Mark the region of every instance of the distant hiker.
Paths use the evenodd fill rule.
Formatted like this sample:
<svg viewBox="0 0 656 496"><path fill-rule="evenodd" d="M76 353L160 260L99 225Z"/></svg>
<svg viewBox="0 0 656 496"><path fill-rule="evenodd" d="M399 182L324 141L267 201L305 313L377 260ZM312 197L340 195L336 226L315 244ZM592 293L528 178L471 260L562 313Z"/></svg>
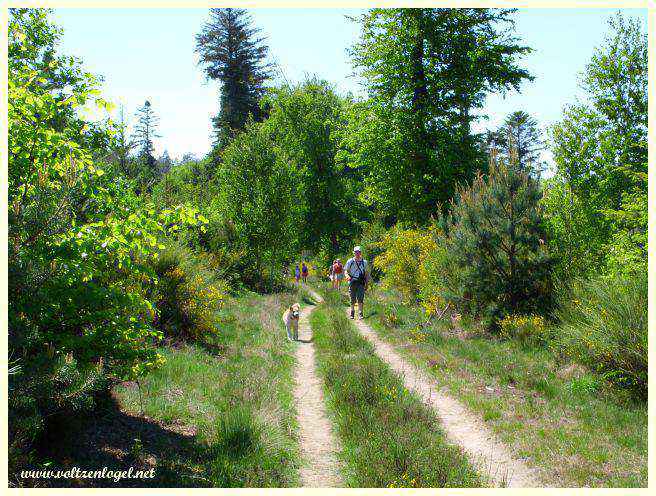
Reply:
<svg viewBox="0 0 656 496"><path fill-rule="evenodd" d="M309 269L308 271L308 267L304 261L302 264L302 268L301 275L302 273L303 282L307 284L307 280Z"/></svg>
<svg viewBox="0 0 656 496"><path fill-rule="evenodd" d="M336 259L331 266L331 274L332 288L339 290L342 281L344 277L344 272L342 264L340 259Z"/></svg>
<svg viewBox="0 0 656 496"><path fill-rule="evenodd" d="M298 264L296 264L295 269L295 278L296 284L299 284L300 280L300 269Z"/></svg>
<svg viewBox="0 0 656 496"><path fill-rule="evenodd" d="M347 261L345 267L346 276L349 283L349 292L351 305L350 318L354 319L354 306L356 302L359 304L359 318L363 318L363 304L365 291L366 291L369 278L369 270L367 261L363 259L360 246L356 246L353 250L354 256Z"/></svg>

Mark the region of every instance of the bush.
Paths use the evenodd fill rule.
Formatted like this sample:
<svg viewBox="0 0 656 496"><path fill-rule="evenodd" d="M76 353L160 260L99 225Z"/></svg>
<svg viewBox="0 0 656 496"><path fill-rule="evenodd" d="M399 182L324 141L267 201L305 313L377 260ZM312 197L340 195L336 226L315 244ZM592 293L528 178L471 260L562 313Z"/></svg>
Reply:
<svg viewBox="0 0 656 496"><path fill-rule="evenodd" d="M10 456L13 469L28 460L34 440L46 432L51 418L63 417L73 421L77 412L93 407L93 395L117 378L133 379L162 362L154 345L161 336L152 325L154 315L152 303L144 296L152 275L143 262L156 255L160 236L185 224L199 224L194 212L179 208L159 211L134 194L129 181L112 171L96 157L108 157L113 132L108 124L85 121L80 108L103 110L108 104L98 94L98 80L85 71L77 59L59 53L60 30L50 23L46 9L11 9L9 27L8 140L8 313L8 353L21 367L9 376ZM44 434L64 433L66 429L52 429Z"/></svg>
<svg viewBox="0 0 656 496"><path fill-rule="evenodd" d="M170 245L153 263L153 267L158 277L158 283L154 289L154 299L158 314L156 326L168 336L180 338L202 339L205 335L217 332L215 314L221 307L227 292L227 285L220 279L215 269L216 262L211 255L197 254L182 246Z"/></svg>
<svg viewBox="0 0 656 496"><path fill-rule="evenodd" d="M431 251L435 250L436 244L431 230L405 229L397 225L385 234L379 244L383 251L375 258L375 267L382 272L381 281L384 288L394 288L398 290L406 301L415 301L419 295L424 277L423 261Z"/></svg>
<svg viewBox="0 0 656 496"><path fill-rule="evenodd" d="M541 194L537 182L521 169L514 155L508 160L495 161L493 154L489 174L485 176L479 174L470 187L459 189L451 210L451 220L449 228L450 248L456 266L460 267L462 289L455 301L474 314L482 316L492 326L506 315L517 313L543 313L549 309L551 296L551 260L546 250L545 235L542 226L542 212L539 202Z"/></svg>
<svg viewBox="0 0 656 496"><path fill-rule="evenodd" d="M615 276L590 280L577 280L571 290L560 294L558 315L560 322L558 341L566 355L572 359L602 374L610 382L630 389L643 398L647 398L648 344L648 304L647 300L648 288L647 274L643 273L631 279Z"/></svg>
<svg viewBox="0 0 656 496"><path fill-rule="evenodd" d="M545 324L545 320L542 316L530 315L525 316L521 315L518 316L510 315L505 317L499 322L500 336L507 339L516 339L521 343L527 345L541 345L546 344L549 340L548 328Z"/></svg>
<svg viewBox="0 0 656 496"><path fill-rule="evenodd" d="M63 354L49 347L40 355L32 358L28 367L19 364L11 374L8 400L9 420L9 474L15 474L33 461L32 447L56 420L63 418L80 418L80 414L88 412L94 408L96 395L107 388L106 370L102 361L92 365L80 364L71 353ZM57 435L71 434L58 432ZM72 426L68 425L68 430L72 431Z"/></svg>
<svg viewBox="0 0 656 496"><path fill-rule="evenodd" d="M360 238L359 245L363 248L363 253L371 265L371 276L374 281L379 281L382 274L376 263L376 258L382 253L383 249L381 242L388 233L381 219L376 218L372 221L364 224Z"/></svg>
<svg viewBox="0 0 656 496"><path fill-rule="evenodd" d="M452 240L441 230L436 229L434 249L430 251L422 262L422 268L423 272L420 284L420 293L421 303L428 317L445 314L449 305L459 303L462 288L464 283L461 279L462 275L462 268L459 264L452 246Z"/></svg>

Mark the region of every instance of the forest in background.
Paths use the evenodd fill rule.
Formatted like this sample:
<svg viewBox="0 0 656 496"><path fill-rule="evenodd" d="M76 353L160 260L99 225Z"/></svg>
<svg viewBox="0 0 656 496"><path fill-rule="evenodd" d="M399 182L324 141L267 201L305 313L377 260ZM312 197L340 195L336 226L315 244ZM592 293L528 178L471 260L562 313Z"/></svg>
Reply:
<svg viewBox="0 0 656 496"><path fill-rule="evenodd" d="M408 304L421 304L428 318L439 319L452 310L481 322L490 334L526 340L564 354L598 372L605 380L645 401L647 393L647 38L639 23L616 15L610 23L606 42L593 53L579 80L587 98L567 105L560 121L543 136L536 120L521 109L510 109L504 126L477 134L471 125L482 118L486 95L518 90L533 77L520 64L531 51L514 36L512 9L372 9L354 20L362 31L349 56L366 85L367 98L340 95L321 77L275 86L266 41L243 9L213 9L195 39L201 68L209 79L220 81L220 111L213 120L216 143L206 158L154 157L154 142L158 139L157 110L147 100L135 115L135 132L129 136L125 114L118 120L88 121L79 110L85 107L112 108L99 91L100 78L85 71L82 61L57 49L64 32L52 23L47 10L11 9L9 25L9 357L10 473L32 463L33 446L72 412L92 410L99 397L118 381L140 379L163 363L156 344L168 340L198 340L221 331L215 316L227 299L246 290L269 294L285 288L286 268L306 252L320 268L361 242L382 285L399 291ZM547 147L553 154L554 175L544 180L540 152Z"/></svg>

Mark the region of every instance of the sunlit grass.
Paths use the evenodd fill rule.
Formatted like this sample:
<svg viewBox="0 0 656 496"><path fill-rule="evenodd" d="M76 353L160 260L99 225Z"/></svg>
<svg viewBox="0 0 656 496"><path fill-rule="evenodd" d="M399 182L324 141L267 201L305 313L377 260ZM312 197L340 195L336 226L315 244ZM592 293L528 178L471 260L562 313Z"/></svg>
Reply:
<svg viewBox="0 0 656 496"><path fill-rule="evenodd" d="M454 332L450 320L426 326L420 309L401 305L395 293L378 291L368 297L365 315L369 324L385 339L392 343L413 362L431 372L435 380L482 417L519 456L528 456L530 463L540 468L546 479L563 486L643 487L647 485L647 409L645 404L632 400L628 393L608 385L600 376L556 356L546 347L528 347L512 340L503 340L480 334L472 323L462 322L465 337ZM423 340L412 339L419 329L425 336ZM394 325L390 325L389 313L394 313Z"/></svg>
<svg viewBox="0 0 656 496"><path fill-rule="evenodd" d="M480 487L483 483L459 448L448 444L435 416L418 398L405 389L400 379L374 354L370 344L360 337L346 317L340 296L334 292L324 291L326 303L318 308L311 316L320 373L323 377L329 403L342 449L341 456L345 465L344 473L347 485L353 487Z"/></svg>
<svg viewBox="0 0 656 496"><path fill-rule="evenodd" d="M171 458L158 461L167 469L160 471L164 480L155 481L153 485L229 487L285 487L298 485L298 451L292 391L293 345L286 340L280 317L284 308L298 298L292 293L275 296L246 296L229 302L218 317L219 332L208 345L188 344L162 350L167 362L143 380L140 399L139 388L129 387L120 388L118 392L121 403L128 411L167 423L182 424L191 428L195 434L190 452L170 451Z"/></svg>

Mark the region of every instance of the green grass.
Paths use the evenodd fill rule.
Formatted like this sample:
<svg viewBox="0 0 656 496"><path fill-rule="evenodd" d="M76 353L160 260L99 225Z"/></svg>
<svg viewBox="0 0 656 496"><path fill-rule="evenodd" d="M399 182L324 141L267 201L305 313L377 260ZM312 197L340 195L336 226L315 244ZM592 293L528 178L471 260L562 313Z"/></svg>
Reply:
<svg viewBox="0 0 656 496"><path fill-rule="evenodd" d="M497 339L480 332L473 323L463 322L462 327L468 334L457 336L449 320L424 326L425 318L417 308L400 304L398 296L392 292L377 290L368 295L365 318L375 330L414 363L430 372L438 382L475 412L520 456L529 457L529 462L540 469L545 479L558 486L627 487L647 487L647 405L632 399L628 393L611 386L594 373L560 358L546 348L524 346L516 342Z"/></svg>
<svg viewBox="0 0 656 496"><path fill-rule="evenodd" d="M235 299L230 299L217 316L218 333L203 343L172 343L160 350L166 359L165 365L141 379L140 384L128 383L116 386L106 404L100 408L90 426L76 438L64 455L53 455L53 467L78 466L85 469L105 466L118 469L155 467L155 478L136 481L123 481L120 485L159 487L290 487L299 486L299 455L293 393L293 345L287 341L280 316L286 306L300 298L295 293L261 296L250 293ZM116 485L111 480L66 481L70 485Z"/></svg>
<svg viewBox="0 0 656 496"><path fill-rule="evenodd" d="M407 391L400 380L373 352L371 345L359 336L346 317L340 299L335 293L323 291L327 301L313 312L311 320L316 346L319 372L323 377L329 405L339 438L346 485L352 487L480 487L483 483L464 455L458 448L448 444L435 416L418 398Z"/></svg>

